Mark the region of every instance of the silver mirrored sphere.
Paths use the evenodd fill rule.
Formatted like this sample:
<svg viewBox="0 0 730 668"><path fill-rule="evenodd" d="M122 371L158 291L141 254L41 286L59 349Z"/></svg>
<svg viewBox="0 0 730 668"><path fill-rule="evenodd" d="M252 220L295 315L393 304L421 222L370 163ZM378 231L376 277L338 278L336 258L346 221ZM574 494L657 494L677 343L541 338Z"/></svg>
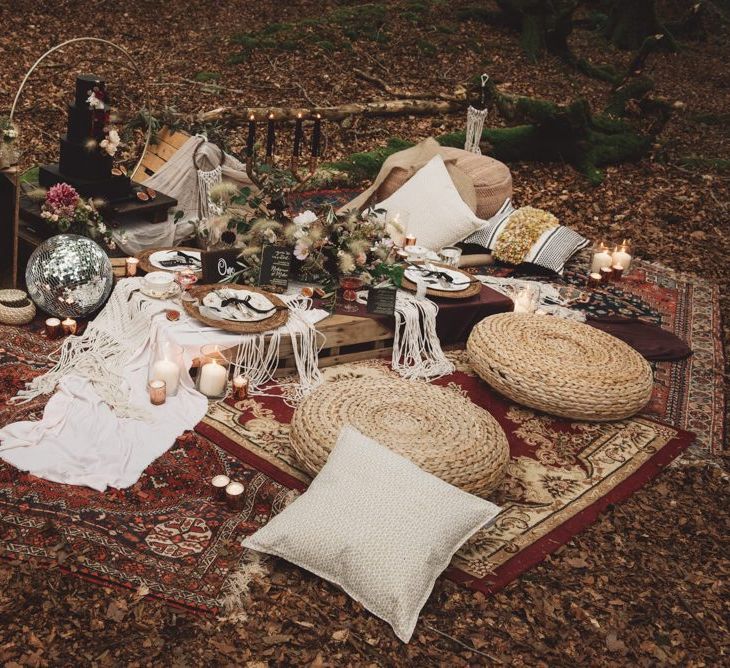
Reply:
<svg viewBox="0 0 730 668"><path fill-rule="evenodd" d="M90 238L64 233L46 240L33 251L26 268L26 284L29 295L39 308L47 313L59 317L86 317L100 308L106 301L113 287L113 272L110 260L102 248Z"/></svg>

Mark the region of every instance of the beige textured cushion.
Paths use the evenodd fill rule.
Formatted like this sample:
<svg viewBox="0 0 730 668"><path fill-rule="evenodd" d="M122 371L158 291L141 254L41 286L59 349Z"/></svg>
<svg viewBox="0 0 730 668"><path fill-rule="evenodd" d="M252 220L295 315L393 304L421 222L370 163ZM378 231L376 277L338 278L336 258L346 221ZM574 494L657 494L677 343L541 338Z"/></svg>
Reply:
<svg viewBox="0 0 730 668"><path fill-rule="evenodd" d="M405 185L390 196L375 205L375 209L382 209L392 214L406 211L409 217L407 232L416 236L418 245L437 251L446 246L459 242L482 227L485 222L476 216L463 200L455 186L441 156L436 155L410 179Z"/></svg>
<svg viewBox="0 0 730 668"><path fill-rule="evenodd" d="M479 218L487 219L493 216L499 209L507 198L512 198L512 180L509 168L502 163L490 157L476 154L458 148L442 147L440 153L445 161L456 166L472 180L476 194L476 214ZM402 167L394 167L378 189L376 199L381 200L387 198L399 189L416 173L414 170Z"/></svg>
<svg viewBox="0 0 730 668"><path fill-rule="evenodd" d="M307 491L265 526L242 542L244 547L281 557L339 586L371 612L390 624L398 637L406 643L410 640L420 612L431 592L437 577L449 564L455 552L478 530L494 521L500 510L498 506L462 491L423 471L411 462L350 427L345 427L326 463Z"/></svg>

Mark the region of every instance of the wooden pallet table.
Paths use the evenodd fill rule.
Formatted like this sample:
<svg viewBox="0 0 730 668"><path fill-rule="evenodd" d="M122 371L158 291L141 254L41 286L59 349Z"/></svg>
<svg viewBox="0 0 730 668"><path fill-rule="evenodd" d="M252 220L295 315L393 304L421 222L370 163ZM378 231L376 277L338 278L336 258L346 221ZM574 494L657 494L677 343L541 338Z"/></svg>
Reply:
<svg viewBox="0 0 730 668"><path fill-rule="evenodd" d="M325 343L319 355L319 365L320 369L339 364L349 363L367 359L388 358L392 355L394 331L383 324L370 318L340 314L333 314L316 324L316 328L325 338ZM276 378L297 373L290 340L284 337L281 342L279 366L276 373Z"/></svg>

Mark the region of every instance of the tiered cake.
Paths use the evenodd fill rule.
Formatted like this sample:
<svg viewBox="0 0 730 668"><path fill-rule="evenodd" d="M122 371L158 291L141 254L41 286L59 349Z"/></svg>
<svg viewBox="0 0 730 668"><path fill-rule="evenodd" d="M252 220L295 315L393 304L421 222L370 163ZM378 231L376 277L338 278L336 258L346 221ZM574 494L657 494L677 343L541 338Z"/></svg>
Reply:
<svg viewBox="0 0 730 668"><path fill-rule="evenodd" d="M75 99L68 107L67 133L61 137L59 164L41 166L39 173L39 185L47 187L63 182L73 186L82 195L88 197L99 197L112 201L128 198L131 193L130 179L123 174L112 174L113 158L102 146L109 130L109 110L105 82L95 75L78 75L76 82Z"/></svg>

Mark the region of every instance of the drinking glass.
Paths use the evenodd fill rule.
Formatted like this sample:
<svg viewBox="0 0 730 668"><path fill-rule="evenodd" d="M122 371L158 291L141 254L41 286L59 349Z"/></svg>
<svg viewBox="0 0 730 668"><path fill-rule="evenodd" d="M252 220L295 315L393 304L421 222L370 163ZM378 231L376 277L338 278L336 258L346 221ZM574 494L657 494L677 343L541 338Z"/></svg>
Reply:
<svg viewBox="0 0 730 668"><path fill-rule="evenodd" d="M455 268L459 266L462 250L455 246L447 246L442 248L439 254L440 261L444 264Z"/></svg>
<svg viewBox="0 0 730 668"><path fill-rule="evenodd" d="M195 271L188 268L184 268L175 272L175 279L182 288L181 300L187 302L192 302L196 299L188 293L188 288L197 282L198 277Z"/></svg>
<svg viewBox="0 0 730 668"><path fill-rule="evenodd" d="M357 291L362 287L363 283L361 276L349 274L341 276L339 281L342 292L343 303L342 310L349 312L356 312L359 310L355 302L357 298Z"/></svg>

